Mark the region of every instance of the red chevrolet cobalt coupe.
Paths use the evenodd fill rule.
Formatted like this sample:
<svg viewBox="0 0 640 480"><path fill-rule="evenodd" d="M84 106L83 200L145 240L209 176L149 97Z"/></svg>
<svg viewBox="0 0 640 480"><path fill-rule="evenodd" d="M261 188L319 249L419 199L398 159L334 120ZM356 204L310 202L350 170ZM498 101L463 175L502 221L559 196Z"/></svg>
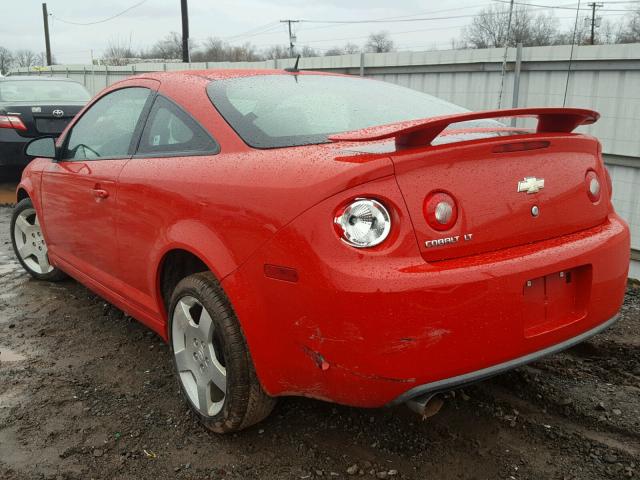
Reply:
<svg viewBox="0 0 640 480"><path fill-rule="evenodd" d="M128 79L107 88L77 115L55 144L51 137L34 140L27 149L33 160L23 174L11 227L14 250L25 269L35 278L52 281L70 275L156 332L171 344L176 373L187 402L205 426L218 433L240 430L268 416L278 396L299 395L362 407L425 402L432 394L485 378L572 346L614 323L624 295L630 250L628 228L611 207L611 181L605 169L598 140L572 130L596 121L599 115L591 110L550 108L471 112L428 95L384 82L311 72L227 70L152 74ZM494 118L532 116L532 129L512 129Z"/></svg>

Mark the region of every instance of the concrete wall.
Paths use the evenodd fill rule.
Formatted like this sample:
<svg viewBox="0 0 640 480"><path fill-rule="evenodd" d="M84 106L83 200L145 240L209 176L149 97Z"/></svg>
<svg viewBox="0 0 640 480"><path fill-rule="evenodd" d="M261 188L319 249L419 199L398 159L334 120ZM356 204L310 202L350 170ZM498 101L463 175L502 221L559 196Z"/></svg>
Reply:
<svg viewBox="0 0 640 480"><path fill-rule="evenodd" d="M601 119L593 126L583 127L579 130L597 136L603 144L603 152L614 183L614 203L618 211L631 225L633 254L632 271L635 278L640 278L640 156L640 44L575 47L571 57L571 46L533 47L523 48L518 103L514 105L514 68L517 49L509 49L506 76L501 76L504 49L430 51L426 52L398 52L379 54L357 54L328 57L302 58L300 68L365 76L402 85L432 94L474 110L535 106L562 106L567 86L566 106L591 108L601 112ZM155 71L218 68L285 68L294 62L288 59L260 62L246 62L139 64L120 67L73 65L13 70L10 75L29 74L65 76L81 82L93 93L133 74ZM501 82L503 86L502 98L499 102Z"/></svg>

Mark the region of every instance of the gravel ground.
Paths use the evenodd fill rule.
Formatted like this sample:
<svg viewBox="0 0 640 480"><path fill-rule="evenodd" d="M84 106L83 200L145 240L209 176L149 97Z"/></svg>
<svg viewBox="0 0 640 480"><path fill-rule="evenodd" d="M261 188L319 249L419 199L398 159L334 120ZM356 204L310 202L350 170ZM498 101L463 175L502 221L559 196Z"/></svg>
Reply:
<svg viewBox="0 0 640 480"><path fill-rule="evenodd" d="M0 479L111 479L310 479L321 478L492 479L571 479L639 478L640 468L640 290L630 285L619 323L610 330L566 352L465 389L447 393L441 413L423 422L404 407L375 410L354 409L301 398L282 399L269 419L240 434L220 437L201 428L180 397L167 349L159 337L73 281L51 284L30 280L14 259L8 234L10 209L0 207Z"/></svg>

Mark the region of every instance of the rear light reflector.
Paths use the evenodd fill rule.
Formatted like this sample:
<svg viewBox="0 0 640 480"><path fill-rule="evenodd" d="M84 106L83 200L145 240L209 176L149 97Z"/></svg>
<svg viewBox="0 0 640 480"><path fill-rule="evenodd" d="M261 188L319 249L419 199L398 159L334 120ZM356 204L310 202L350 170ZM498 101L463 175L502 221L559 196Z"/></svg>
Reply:
<svg viewBox="0 0 640 480"><path fill-rule="evenodd" d="M431 192L426 198L424 205L424 215L429 225L436 230L441 231L448 230L454 226L457 220L458 212L456 203L452 196L442 191Z"/></svg>
<svg viewBox="0 0 640 480"><path fill-rule="evenodd" d="M299 276L297 270L293 268L283 266L268 264L264 264L264 273L267 277L288 282L296 283L299 279Z"/></svg>
<svg viewBox="0 0 640 480"><path fill-rule="evenodd" d="M588 196L592 202L596 203L600 200L601 194L601 185L600 181L596 172L592 170L589 170L586 175L585 180L587 191Z"/></svg>
<svg viewBox="0 0 640 480"><path fill-rule="evenodd" d="M4 128L24 131L28 129L26 127L20 118L16 116L6 115L0 115L0 128Z"/></svg>

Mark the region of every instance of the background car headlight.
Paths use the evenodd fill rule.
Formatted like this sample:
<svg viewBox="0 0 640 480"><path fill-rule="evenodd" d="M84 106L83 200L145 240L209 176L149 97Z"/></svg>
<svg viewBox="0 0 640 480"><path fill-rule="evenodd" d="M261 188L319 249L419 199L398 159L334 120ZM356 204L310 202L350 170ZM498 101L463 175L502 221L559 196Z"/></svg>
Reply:
<svg viewBox="0 0 640 480"><path fill-rule="evenodd" d="M343 212L335 218L335 223L344 241L350 245L359 248L373 247L383 242L389 234L391 227L391 222L388 210L378 201L371 199L364 199L360 198L355 200L345 208Z"/></svg>

